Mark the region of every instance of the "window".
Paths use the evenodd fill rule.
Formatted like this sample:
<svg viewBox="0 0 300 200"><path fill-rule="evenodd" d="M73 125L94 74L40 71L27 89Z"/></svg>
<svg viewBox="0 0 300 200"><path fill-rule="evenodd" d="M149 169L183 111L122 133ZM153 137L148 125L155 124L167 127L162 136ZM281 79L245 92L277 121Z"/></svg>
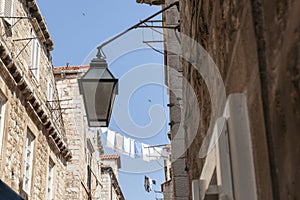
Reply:
<svg viewBox="0 0 300 200"><path fill-rule="evenodd" d="M48 172L47 187L47 200L52 200L53 198L53 187L54 171L54 162L50 159L49 158Z"/></svg>
<svg viewBox="0 0 300 200"><path fill-rule="evenodd" d="M53 86L51 81L48 81L47 86L47 99L50 105L52 106L53 94Z"/></svg>
<svg viewBox="0 0 300 200"><path fill-rule="evenodd" d="M12 17L13 15L13 8L14 0L3 0L1 4L1 16L3 16ZM11 18L4 18L5 21L10 25L12 25L13 21L13 19Z"/></svg>
<svg viewBox="0 0 300 200"><path fill-rule="evenodd" d="M31 58L31 62L30 69L36 79L38 80L39 73L40 57L40 44L34 31L32 29L32 33L31 35L33 39L32 38L32 43Z"/></svg>
<svg viewBox="0 0 300 200"><path fill-rule="evenodd" d="M27 133L25 149L24 162L23 182L23 189L28 195L30 192L32 178L33 160L34 141L34 137L31 131L28 129Z"/></svg>
<svg viewBox="0 0 300 200"><path fill-rule="evenodd" d="M0 152L3 152L1 151L2 147L2 141L4 129L4 123L5 107L5 102L3 98L2 99L0 95Z"/></svg>
<svg viewBox="0 0 300 200"><path fill-rule="evenodd" d="M87 185L88 191L91 191L91 184L92 184L91 180L92 170L91 171L92 163L92 153L94 152L92 144L89 138L87 140L87 158L86 156L87 160Z"/></svg>
<svg viewBox="0 0 300 200"><path fill-rule="evenodd" d="M87 180L86 178L87 182L86 183L89 190L90 192L91 184L91 154L88 148L87 159Z"/></svg>

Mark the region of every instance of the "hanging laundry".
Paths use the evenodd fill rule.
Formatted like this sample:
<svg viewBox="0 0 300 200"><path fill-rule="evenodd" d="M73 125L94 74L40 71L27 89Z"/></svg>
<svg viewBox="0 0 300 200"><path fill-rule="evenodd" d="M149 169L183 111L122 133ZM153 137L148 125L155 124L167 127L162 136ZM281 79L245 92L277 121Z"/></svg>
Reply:
<svg viewBox="0 0 300 200"><path fill-rule="evenodd" d="M146 192L150 192L150 190L151 192L149 179L146 175L144 178L144 187Z"/></svg>
<svg viewBox="0 0 300 200"><path fill-rule="evenodd" d="M135 157L138 158L142 156L142 144L140 142L136 141L134 142L135 150Z"/></svg>
<svg viewBox="0 0 300 200"><path fill-rule="evenodd" d="M162 149L158 147L151 147L149 150L149 156L150 160L157 160L161 158L161 151Z"/></svg>
<svg viewBox="0 0 300 200"><path fill-rule="evenodd" d="M134 158L135 156L135 141L132 139L130 139L130 157Z"/></svg>
<svg viewBox="0 0 300 200"><path fill-rule="evenodd" d="M116 133L116 141L115 150L120 153L122 153L123 138L123 136L118 133Z"/></svg>
<svg viewBox="0 0 300 200"><path fill-rule="evenodd" d="M102 133L99 134L99 135L101 139L101 142L103 146L107 147L107 137L108 133L106 132Z"/></svg>
<svg viewBox="0 0 300 200"><path fill-rule="evenodd" d="M124 141L124 146L123 144L124 148L124 153L125 155L129 155L130 154L130 150L131 144L130 138L128 138L124 136L123 143Z"/></svg>
<svg viewBox="0 0 300 200"><path fill-rule="evenodd" d="M161 155L161 157L165 160L169 159L170 153L170 149L168 148L164 148L166 147L162 148Z"/></svg>
<svg viewBox="0 0 300 200"><path fill-rule="evenodd" d="M149 149L149 160L156 160L157 158L154 154L155 150L154 152L154 147L147 148Z"/></svg>
<svg viewBox="0 0 300 200"><path fill-rule="evenodd" d="M155 185L156 185L156 180L149 178L150 185L150 189L152 189L152 186Z"/></svg>
<svg viewBox="0 0 300 200"><path fill-rule="evenodd" d="M142 155L143 160L149 162L150 160L149 149L149 145L142 143L142 153L143 157Z"/></svg>
<svg viewBox="0 0 300 200"><path fill-rule="evenodd" d="M147 144L142 143L131 138L128 138L106 128L100 128L100 130L102 134L101 135L107 142L106 146L120 153L122 153L133 158L141 158L145 161L157 160L161 158L168 159L170 155L170 149L167 147L151 147Z"/></svg>
<svg viewBox="0 0 300 200"><path fill-rule="evenodd" d="M101 127L100 130L102 134L103 132L103 134L107 132L108 130L109 129L105 127Z"/></svg>
<svg viewBox="0 0 300 200"><path fill-rule="evenodd" d="M110 130L108 130L107 137L107 142L106 146L109 148L113 149L115 145L115 132Z"/></svg>
<svg viewBox="0 0 300 200"><path fill-rule="evenodd" d="M152 189L153 184L156 185L156 180L154 180L146 176L144 178L144 185L145 191L150 192Z"/></svg>

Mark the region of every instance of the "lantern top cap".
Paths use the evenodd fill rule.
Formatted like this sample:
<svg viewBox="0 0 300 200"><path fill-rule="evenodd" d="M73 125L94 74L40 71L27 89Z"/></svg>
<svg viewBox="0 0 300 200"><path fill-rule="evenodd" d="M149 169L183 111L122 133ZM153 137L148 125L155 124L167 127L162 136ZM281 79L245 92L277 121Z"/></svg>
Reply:
<svg viewBox="0 0 300 200"><path fill-rule="evenodd" d="M81 80L92 80L96 81L98 80L117 82L117 80L113 75L108 69L108 66L104 56L103 56L101 48L98 48L98 52L95 58L91 61L89 70L88 70L82 78Z"/></svg>
<svg viewBox="0 0 300 200"><path fill-rule="evenodd" d="M93 58L90 64L90 66L91 68L96 67L107 68L107 66L106 57L105 57L103 52L101 48L102 47L97 47L98 50L95 58Z"/></svg>
<svg viewBox="0 0 300 200"><path fill-rule="evenodd" d="M103 51L101 46L98 46L97 48L98 50L96 56L98 59L102 59L105 60L106 58L106 57Z"/></svg>

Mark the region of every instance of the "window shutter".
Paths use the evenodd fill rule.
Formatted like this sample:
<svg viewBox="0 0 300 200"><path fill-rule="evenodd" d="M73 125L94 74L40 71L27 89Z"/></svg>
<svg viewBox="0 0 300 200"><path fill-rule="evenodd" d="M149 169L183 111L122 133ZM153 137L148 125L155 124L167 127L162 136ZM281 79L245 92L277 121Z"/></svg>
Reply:
<svg viewBox="0 0 300 200"><path fill-rule="evenodd" d="M26 140L25 148L24 163L23 182L23 189L29 196L31 187L32 179L33 161L34 141L35 138L32 132L28 129Z"/></svg>
<svg viewBox="0 0 300 200"><path fill-rule="evenodd" d="M39 74L40 60L40 51L41 47L40 49L40 44L38 40L39 39L35 39L36 45L36 49L37 47L36 52L36 65L35 63L36 67L36 77L38 81L39 78Z"/></svg>
<svg viewBox="0 0 300 200"><path fill-rule="evenodd" d="M2 12L4 16L11 17L13 16L13 2L15 1L11 0L4 0L3 4L1 5L3 6L2 10L3 8ZM5 21L11 25L12 25L13 19L11 18L5 18Z"/></svg>
<svg viewBox="0 0 300 200"><path fill-rule="evenodd" d="M32 70L34 66L34 60L35 52L34 54L35 48L35 40L33 39L31 41L31 55L30 66L30 70ZM34 32L32 29L31 34L31 36L32 38L36 37Z"/></svg>
<svg viewBox="0 0 300 200"><path fill-rule="evenodd" d="M48 100L50 105L53 106L53 101L52 103L53 97L53 89L52 82L50 81L48 81L47 96L47 100Z"/></svg>
<svg viewBox="0 0 300 200"><path fill-rule="evenodd" d="M3 131L3 127L4 123L3 120L4 122L3 116L4 118L3 106L4 106L3 102L1 98L1 95L0 98L0 153L2 149L2 143Z"/></svg>
<svg viewBox="0 0 300 200"><path fill-rule="evenodd" d="M39 77L40 56L40 44L38 40L39 39L32 39L32 43L31 58L30 69L32 73L36 79L37 81ZM33 38L36 38L36 35L33 29L31 34Z"/></svg>

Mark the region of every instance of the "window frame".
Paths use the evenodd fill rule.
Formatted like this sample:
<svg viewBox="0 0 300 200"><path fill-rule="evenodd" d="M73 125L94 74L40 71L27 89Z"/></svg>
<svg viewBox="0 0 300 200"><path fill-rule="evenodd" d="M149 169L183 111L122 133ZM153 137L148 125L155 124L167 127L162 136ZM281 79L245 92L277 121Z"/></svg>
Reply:
<svg viewBox="0 0 300 200"><path fill-rule="evenodd" d="M53 103L52 100L53 102L53 92L54 90L53 83L50 79L47 83L47 100L50 106L52 107Z"/></svg>
<svg viewBox="0 0 300 200"><path fill-rule="evenodd" d="M47 179L46 196L46 200L53 200L54 192L53 188L54 182L55 169L55 165L54 161L50 158L49 157L48 168Z"/></svg>
<svg viewBox="0 0 300 200"><path fill-rule="evenodd" d="M32 180L33 172L33 163L34 151L35 137L31 130L28 128L27 130L25 147L23 163L23 180L22 189L29 195L30 195L31 189ZM28 183L27 185L25 181L28 179ZM29 157L28 154L28 153L30 153ZM28 170L27 168L28 166Z"/></svg>
<svg viewBox="0 0 300 200"><path fill-rule="evenodd" d="M7 101L0 93L0 150L2 153L2 146L4 134L4 122L5 118L6 102Z"/></svg>
<svg viewBox="0 0 300 200"><path fill-rule="evenodd" d="M37 81L38 80L39 80L40 61L41 53L41 45L34 30L32 29L31 33L31 37L33 38L31 42L31 48L30 65L30 70L33 75Z"/></svg>

